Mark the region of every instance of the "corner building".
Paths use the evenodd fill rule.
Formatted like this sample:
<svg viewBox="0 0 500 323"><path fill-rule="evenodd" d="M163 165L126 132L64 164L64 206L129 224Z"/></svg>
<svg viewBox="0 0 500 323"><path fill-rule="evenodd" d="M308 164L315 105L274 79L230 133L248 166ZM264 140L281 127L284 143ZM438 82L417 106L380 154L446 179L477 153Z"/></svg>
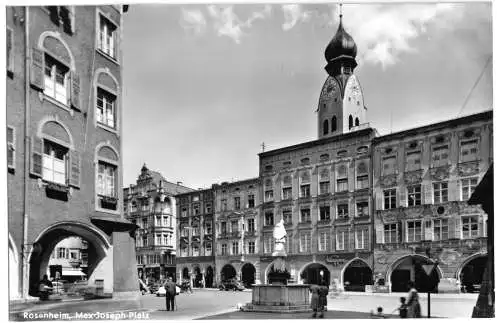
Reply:
<svg viewBox="0 0 500 323"><path fill-rule="evenodd" d="M128 7L119 5L97 6L12 6L6 8L7 38L6 94L7 102L7 176L9 251L9 280L10 299L27 299L38 294L38 283L47 270L54 247L65 238L77 236L88 242L88 287L100 296L138 294L134 262L135 254L133 236L134 225L123 218L122 209L122 154L122 52L121 48L123 15Z"/></svg>

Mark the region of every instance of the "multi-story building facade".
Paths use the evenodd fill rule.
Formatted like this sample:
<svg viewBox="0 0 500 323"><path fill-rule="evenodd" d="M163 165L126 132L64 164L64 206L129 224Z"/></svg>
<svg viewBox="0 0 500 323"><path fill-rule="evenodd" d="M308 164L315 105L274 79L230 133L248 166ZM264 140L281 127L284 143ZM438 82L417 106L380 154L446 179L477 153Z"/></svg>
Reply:
<svg viewBox="0 0 500 323"><path fill-rule="evenodd" d="M177 211L177 228L178 232L176 244L177 248L177 281L190 280L193 287L213 287L215 283L214 233L214 191L211 189L202 189L177 195L176 198L178 206Z"/></svg>
<svg viewBox="0 0 500 323"><path fill-rule="evenodd" d="M73 236L60 241L55 247L50 257L47 273L50 280L61 280L69 282L82 281L87 280L88 260L88 243L82 238Z"/></svg>
<svg viewBox="0 0 500 323"><path fill-rule="evenodd" d="M216 270L216 281L221 281L234 278L240 279L247 287L260 281L260 259L259 254L260 250L260 218L259 214L260 196L259 192L260 182L258 178L253 178L229 183L225 182L211 186L215 193L215 218L216 240L215 266Z"/></svg>
<svg viewBox="0 0 500 323"><path fill-rule="evenodd" d="M462 285L469 290L475 285L480 285L486 260L486 226L487 214L477 205L468 205L467 201L493 161L493 130L492 112L490 111L378 137L373 140L373 179L376 210L374 224L376 235L374 272L376 276L392 291L406 291L407 280L415 280L418 288L428 280L422 266L436 260L438 264L432 275L439 282L438 291L458 289Z"/></svg>
<svg viewBox="0 0 500 323"><path fill-rule="evenodd" d="M175 278L176 259L176 200L174 196L181 193L192 191L192 189L182 186L180 182L174 183L169 182L158 172L150 170L144 165L137 179L136 184L124 189L124 216L139 228L135 233L137 268L138 277L146 282L164 279L168 276Z"/></svg>
<svg viewBox="0 0 500 323"><path fill-rule="evenodd" d="M115 5L98 6L50 6L8 7L6 12L7 32L7 45L6 112L7 129L9 256L9 280L10 299L25 298L38 295L38 282L47 271L50 256L57 243L70 236L78 236L88 241L88 281L104 294L139 292L133 268L135 254L132 233L134 226L122 217L122 192L118 189L122 184L121 134L122 56L121 44L123 15L127 6Z"/></svg>

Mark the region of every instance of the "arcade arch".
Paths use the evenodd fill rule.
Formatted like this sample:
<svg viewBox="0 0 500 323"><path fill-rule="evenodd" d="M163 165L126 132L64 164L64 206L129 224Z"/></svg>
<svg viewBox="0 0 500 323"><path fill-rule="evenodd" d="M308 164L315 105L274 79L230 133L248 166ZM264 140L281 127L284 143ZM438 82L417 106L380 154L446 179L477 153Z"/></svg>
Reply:
<svg viewBox="0 0 500 323"><path fill-rule="evenodd" d="M347 263L344 267L341 272L341 281L342 285L346 291L365 291L365 285L373 285L373 276L372 271L369 265L363 260L359 258L354 258Z"/></svg>
<svg viewBox="0 0 500 323"><path fill-rule="evenodd" d="M327 284L330 285L330 272L327 267L323 264L318 262L314 262L305 265L301 270L299 276L301 281L302 281L306 284L320 284L323 278Z"/></svg>
<svg viewBox="0 0 500 323"><path fill-rule="evenodd" d="M243 284L248 288L254 284L255 283L255 279L256 269L254 265L250 263L246 263L242 266L241 271L241 275Z"/></svg>
<svg viewBox="0 0 500 323"><path fill-rule="evenodd" d="M223 266L221 270L221 279L222 281L231 279L236 278L237 272L236 274L236 270L233 265L227 264Z"/></svg>
<svg viewBox="0 0 500 323"><path fill-rule="evenodd" d="M422 265L431 264L434 262L426 256L414 254L415 255L407 255L399 258L391 265L386 277L386 281L390 283L392 292L408 292L408 281L414 281L417 291L421 291L425 289L424 286L429 281L429 277L425 272ZM438 280L438 282L443 275L438 265L430 275L431 279Z"/></svg>
<svg viewBox="0 0 500 323"><path fill-rule="evenodd" d="M483 275L487 265L487 254L483 253L477 253L467 258L462 264L457 271L457 278L460 282L462 292L471 293L476 292L481 284L483 279Z"/></svg>

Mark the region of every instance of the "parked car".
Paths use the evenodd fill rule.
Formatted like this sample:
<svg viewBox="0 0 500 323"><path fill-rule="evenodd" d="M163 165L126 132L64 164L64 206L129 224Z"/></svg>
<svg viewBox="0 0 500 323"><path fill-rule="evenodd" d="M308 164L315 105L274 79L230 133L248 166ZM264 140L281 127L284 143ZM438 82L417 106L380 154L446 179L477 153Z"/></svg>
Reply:
<svg viewBox="0 0 500 323"><path fill-rule="evenodd" d="M156 296L160 297L165 296L166 296L166 290L164 286L159 286L159 287L156 292Z"/></svg>
<svg viewBox="0 0 500 323"><path fill-rule="evenodd" d="M220 285L219 286L219 290L223 290L227 291L230 290L237 291L235 290L242 291L245 289L245 288L242 282L241 281L233 280L225 280L227 281L222 281Z"/></svg>

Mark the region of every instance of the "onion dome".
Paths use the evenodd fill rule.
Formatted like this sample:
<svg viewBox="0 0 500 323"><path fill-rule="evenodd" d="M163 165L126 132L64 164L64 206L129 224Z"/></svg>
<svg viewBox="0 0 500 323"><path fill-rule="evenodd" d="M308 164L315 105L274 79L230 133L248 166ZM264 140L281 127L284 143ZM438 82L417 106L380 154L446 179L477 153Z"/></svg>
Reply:
<svg viewBox="0 0 500 323"><path fill-rule="evenodd" d="M344 56L345 57L355 58L357 53L357 46L352 37L344 29L342 23L342 15L340 15L340 20L338 29L335 35L328 45L325 51L325 57L328 62Z"/></svg>

